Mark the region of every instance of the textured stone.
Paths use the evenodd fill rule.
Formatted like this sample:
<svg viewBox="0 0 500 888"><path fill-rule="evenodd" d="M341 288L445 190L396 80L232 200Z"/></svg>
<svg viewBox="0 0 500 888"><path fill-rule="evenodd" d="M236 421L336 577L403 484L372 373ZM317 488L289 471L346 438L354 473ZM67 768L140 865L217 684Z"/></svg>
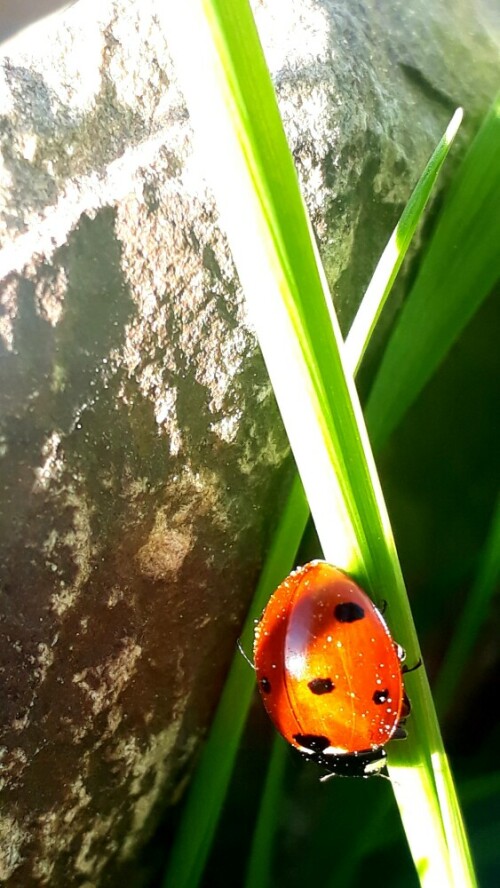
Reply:
<svg viewBox="0 0 500 888"><path fill-rule="evenodd" d="M176 796L200 737L208 724L291 472L286 441L199 158L193 155L187 114L177 87L156 2L82 3L9 45L1 76L0 311L0 732L0 879L9 885L92 886L141 883L131 863L157 822L163 807ZM348 324L397 215L455 105L464 103L470 126L482 115L496 87L498 45L493 42L495 18L473 19L470 5L414 0L404 3L257 3L255 11L306 198L344 329Z"/></svg>
<svg viewBox="0 0 500 888"><path fill-rule="evenodd" d="M43 18L51 15L70 5L74 0L3 0L0 15L0 41L4 41Z"/></svg>

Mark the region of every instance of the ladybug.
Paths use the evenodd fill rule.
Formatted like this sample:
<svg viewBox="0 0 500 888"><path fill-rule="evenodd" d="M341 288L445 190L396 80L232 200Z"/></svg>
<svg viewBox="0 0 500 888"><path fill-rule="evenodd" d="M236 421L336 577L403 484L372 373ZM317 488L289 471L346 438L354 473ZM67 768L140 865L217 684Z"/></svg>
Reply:
<svg viewBox="0 0 500 888"><path fill-rule="evenodd" d="M327 768L328 775L368 777L379 773L387 776L385 744L390 740L405 738L404 722L410 711L402 677L405 652L393 639L382 615L362 589L344 572L324 561L316 560L292 572L273 594L256 629L254 645L254 663L260 692L266 709L275 726L285 739L306 757Z"/></svg>

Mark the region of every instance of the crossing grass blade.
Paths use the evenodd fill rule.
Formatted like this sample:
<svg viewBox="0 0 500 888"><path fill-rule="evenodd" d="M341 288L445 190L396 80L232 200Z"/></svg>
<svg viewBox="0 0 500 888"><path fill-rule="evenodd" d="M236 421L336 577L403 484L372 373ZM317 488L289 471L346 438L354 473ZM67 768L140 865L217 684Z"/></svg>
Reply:
<svg viewBox="0 0 500 888"><path fill-rule="evenodd" d="M401 217L382 254L346 339L345 358L345 365L354 374L358 369L373 332L424 211L437 179L440 170L463 118L463 109L457 109L410 197ZM407 345L411 349L412 343Z"/></svg>
<svg viewBox="0 0 500 888"><path fill-rule="evenodd" d="M365 411L365 416L373 448L380 449L439 365L459 335L500 277L500 94L495 101L471 146L443 206L436 229L421 263L415 283L404 304L382 359Z"/></svg>

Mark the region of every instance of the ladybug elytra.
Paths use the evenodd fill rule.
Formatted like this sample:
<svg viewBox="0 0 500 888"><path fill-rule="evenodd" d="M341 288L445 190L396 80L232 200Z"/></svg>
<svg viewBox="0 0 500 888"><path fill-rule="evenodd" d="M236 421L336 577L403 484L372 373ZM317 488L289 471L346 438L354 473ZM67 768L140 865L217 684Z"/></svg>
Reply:
<svg viewBox="0 0 500 888"><path fill-rule="evenodd" d="M329 775L366 777L386 772L385 744L392 739L401 739L406 736L403 725L410 710L402 679L404 651L392 638L383 616L363 590L344 572L323 561L313 561L291 573L273 594L256 629L254 647L254 661L260 692L266 709L275 726L287 741L308 758L327 768Z"/></svg>

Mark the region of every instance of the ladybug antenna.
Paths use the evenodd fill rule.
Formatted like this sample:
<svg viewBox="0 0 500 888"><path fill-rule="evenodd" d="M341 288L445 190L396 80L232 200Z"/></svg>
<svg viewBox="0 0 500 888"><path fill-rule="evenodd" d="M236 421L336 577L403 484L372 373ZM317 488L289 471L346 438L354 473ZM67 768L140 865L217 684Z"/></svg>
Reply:
<svg viewBox="0 0 500 888"><path fill-rule="evenodd" d="M255 671L255 667L253 663L248 656L242 646L241 641L238 637L237 642L237 646L240 653L246 661L251 668Z"/></svg>

